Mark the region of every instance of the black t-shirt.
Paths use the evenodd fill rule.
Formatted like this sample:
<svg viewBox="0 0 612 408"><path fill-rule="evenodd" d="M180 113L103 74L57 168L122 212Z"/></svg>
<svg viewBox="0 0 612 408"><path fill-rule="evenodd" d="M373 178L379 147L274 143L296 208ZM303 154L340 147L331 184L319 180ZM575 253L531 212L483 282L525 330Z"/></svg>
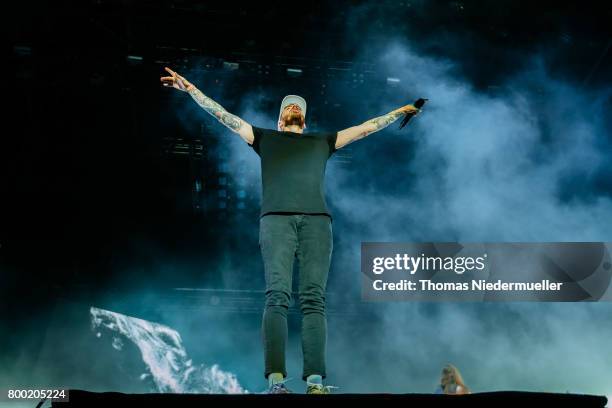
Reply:
<svg viewBox="0 0 612 408"><path fill-rule="evenodd" d="M292 213L321 214L332 215L326 205L324 179L327 160L336 151L335 147L337 132L313 133L302 134L293 132L281 131L253 127L254 140L251 146L261 158L262 188L262 195L261 216L271 213Z"/></svg>

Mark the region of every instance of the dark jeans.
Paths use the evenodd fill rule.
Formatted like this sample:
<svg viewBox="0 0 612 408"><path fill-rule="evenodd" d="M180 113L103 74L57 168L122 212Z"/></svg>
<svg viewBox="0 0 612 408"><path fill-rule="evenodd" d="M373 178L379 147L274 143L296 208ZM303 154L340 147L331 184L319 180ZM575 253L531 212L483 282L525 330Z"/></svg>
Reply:
<svg viewBox="0 0 612 408"><path fill-rule="evenodd" d="M325 215L292 214L286 215L268 214L260 219L260 230L259 241L264 265L266 286L266 300L262 326L265 360L265 377L274 372L281 373L286 377L285 358L285 349L288 335L287 316L292 287L292 276L294 257L298 258L299 272L299 297L302 316L302 347L304 360L303 371L303 379L312 374L326 376L325 359L327 332L325 312L325 291L333 247L331 219Z"/></svg>

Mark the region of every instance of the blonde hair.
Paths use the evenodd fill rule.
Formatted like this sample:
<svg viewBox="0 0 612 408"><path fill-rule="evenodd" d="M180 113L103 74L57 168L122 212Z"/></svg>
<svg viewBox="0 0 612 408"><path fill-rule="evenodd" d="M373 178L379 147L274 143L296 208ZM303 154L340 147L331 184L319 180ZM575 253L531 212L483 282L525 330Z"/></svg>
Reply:
<svg viewBox="0 0 612 408"><path fill-rule="evenodd" d="M446 394L468 394L471 392L465 384L461 375L459 371L456 367L451 364L447 364L447 365L443 367L441 375L440 384L442 391Z"/></svg>

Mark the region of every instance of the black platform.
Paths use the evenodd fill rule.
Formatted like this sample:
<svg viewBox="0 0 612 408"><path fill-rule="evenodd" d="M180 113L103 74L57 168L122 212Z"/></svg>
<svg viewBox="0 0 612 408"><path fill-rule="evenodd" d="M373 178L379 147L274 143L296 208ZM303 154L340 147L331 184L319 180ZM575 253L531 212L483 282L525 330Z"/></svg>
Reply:
<svg viewBox="0 0 612 408"><path fill-rule="evenodd" d="M603 396L509 391L482 393L460 396L435 395L431 394L338 394L314 396L301 394L275 395L250 394L246 395L175 394L126 394L113 392L99 393L76 390L69 390L69 402L53 402L52 407L60 408L83 407L111 407L116 408L120 406L146 407L153 406L184 407L198 407L255 406L292 408L309 406L314 408L348 406L354 407L358 404L366 404L371 408L396 407L429 407L433 406L454 407L493 407L508 406L520 408L529 407L575 407L582 408L606 406L607 398Z"/></svg>

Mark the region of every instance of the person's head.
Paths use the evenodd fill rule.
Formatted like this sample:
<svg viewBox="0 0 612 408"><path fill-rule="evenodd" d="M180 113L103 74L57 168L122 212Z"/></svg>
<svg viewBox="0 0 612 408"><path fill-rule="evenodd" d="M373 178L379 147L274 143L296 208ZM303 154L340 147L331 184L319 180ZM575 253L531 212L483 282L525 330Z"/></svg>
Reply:
<svg viewBox="0 0 612 408"><path fill-rule="evenodd" d="M470 392L468 388L465 384L461 375L458 369L454 366L448 363L442 370L440 382L440 386L445 394L462 394Z"/></svg>
<svg viewBox="0 0 612 408"><path fill-rule="evenodd" d="M306 108L306 102L302 97L295 95L288 95L282 101L279 115L278 126L278 130L282 131L285 130L296 131L301 132L306 126L305 122Z"/></svg>

